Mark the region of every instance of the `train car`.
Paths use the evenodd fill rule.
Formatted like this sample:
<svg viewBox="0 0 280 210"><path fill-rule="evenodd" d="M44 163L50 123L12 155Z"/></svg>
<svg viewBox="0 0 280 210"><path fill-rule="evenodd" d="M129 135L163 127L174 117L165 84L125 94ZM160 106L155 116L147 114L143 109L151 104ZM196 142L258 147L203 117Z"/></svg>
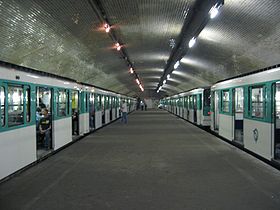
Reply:
<svg viewBox="0 0 280 210"><path fill-rule="evenodd" d="M0 180L6 177L58 149L70 143L80 137L113 121L120 117L120 99L123 98L129 102L130 111L134 110L135 99L93 86L76 82L76 81L66 78L3 62L0 62L0 114L1 118L0 125ZM44 131L46 125L48 129Z"/></svg>
<svg viewBox="0 0 280 210"><path fill-rule="evenodd" d="M251 73L232 78L218 82L211 87L211 93L212 97L211 106L211 129L216 132L221 136L242 146L246 149L268 160L279 160L280 156L280 70L279 66L274 66Z"/></svg>
<svg viewBox="0 0 280 210"><path fill-rule="evenodd" d="M193 123L198 125L205 126L210 126L210 87L206 87L202 88L198 88L194 89L169 97L162 99L160 103L162 103L162 107L172 113Z"/></svg>

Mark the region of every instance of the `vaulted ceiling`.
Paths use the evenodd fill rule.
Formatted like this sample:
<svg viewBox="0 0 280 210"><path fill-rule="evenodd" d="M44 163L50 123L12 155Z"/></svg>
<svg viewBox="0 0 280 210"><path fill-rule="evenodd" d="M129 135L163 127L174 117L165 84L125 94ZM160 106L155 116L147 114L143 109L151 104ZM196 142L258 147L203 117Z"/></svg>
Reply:
<svg viewBox="0 0 280 210"><path fill-rule="evenodd" d="M156 93L157 88L169 63L174 62L171 56L183 33L192 33L187 26L193 18L199 11L193 8L203 0L86 0L82 1L70 0L50 0L46 1L38 0L0 0L0 60L64 76L132 96L144 94L145 97L151 97L169 95L196 87L210 85L219 80L279 63L280 53L280 23L279 19L280 1L272 0L263 1L255 0L225 0L218 16L214 19L209 19L206 25L197 36L197 41L194 47L185 51L180 45L180 50L184 51L180 66L172 72L171 76L160 92ZM135 82L135 75L129 74L128 57L145 89L143 94ZM122 44L125 55L116 50L114 37ZM104 20L108 21L113 28L109 34L104 31ZM212 3L216 0L208 0ZM92 5L97 5L94 9Z"/></svg>

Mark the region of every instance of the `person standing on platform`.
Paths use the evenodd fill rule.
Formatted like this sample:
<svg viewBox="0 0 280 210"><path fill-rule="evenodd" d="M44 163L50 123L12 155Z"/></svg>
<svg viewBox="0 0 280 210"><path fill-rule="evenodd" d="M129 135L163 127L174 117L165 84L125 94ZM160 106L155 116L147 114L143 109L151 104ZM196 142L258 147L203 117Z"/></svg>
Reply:
<svg viewBox="0 0 280 210"><path fill-rule="evenodd" d="M140 104L142 112L144 109L144 104L142 100L141 100Z"/></svg>
<svg viewBox="0 0 280 210"><path fill-rule="evenodd" d="M52 149L51 148L51 141L50 143L51 137L51 119L48 112L48 109L44 108L45 109L42 109L43 118L41 120L40 118L39 127L40 134L44 135L44 145L46 150Z"/></svg>
<svg viewBox="0 0 280 210"><path fill-rule="evenodd" d="M127 102L126 104L125 100L123 100L121 106L122 117L121 122L125 123L126 124L127 124L127 120L128 122L127 117Z"/></svg>

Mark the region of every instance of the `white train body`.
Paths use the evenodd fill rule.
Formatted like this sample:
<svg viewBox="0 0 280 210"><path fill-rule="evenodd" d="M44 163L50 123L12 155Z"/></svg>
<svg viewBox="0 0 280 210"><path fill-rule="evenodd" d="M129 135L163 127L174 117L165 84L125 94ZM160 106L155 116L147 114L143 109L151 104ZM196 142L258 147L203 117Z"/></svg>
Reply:
<svg viewBox="0 0 280 210"><path fill-rule="evenodd" d="M192 90L175 95L166 98L164 99L170 102L164 105L164 107L170 112L174 114L195 124L205 126L210 126L210 117L209 112L210 108L210 104L205 103L205 98L207 98L207 94L205 94L208 89L209 91L209 88L197 88Z"/></svg>
<svg viewBox="0 0 280 210"><path fill-rule="evenodd" d="M207 89L199 88L169 97L161 100L162 106L170 112L179 116L197 125L210 126L211 130L234 144L267 160L280 165L280 70L279 66L275 66L256 72L249 73L249 74L218 82L211 87L211 110L203 110L203 114L197 110L196 111L187 104L193 104L189 101L191 95L196 95L199 99L200 95L205 97L202 91ZM179 100L187 96L187 101L183 99L183 107ZM210 116L205 115L209 111ZM196 120L193 119L196 113ZM205 101L204 97L201 101Z"/></svg>
<svg viewBox="0 0 280 210"><path fill-rule="evenodd" d="M70 143L79 137L99 128L119 118L119 103L121 99L125 99L130 105L130 111L133 111L135 107L135 99L112 92L88 85L83 84L64 78L38 72L13 65L2 64L0 67L0 105L1 105L0 114L0 180L10 175L36 161L44 155L47 155L56 150ZM50 95L41 95L51 102L49 105L51 109L52 118L51 127L51 149L48 151L38 147L38 130L36 114L36 109L38 103L37 99L40 89L41 88L49 91ZM89 99L92 95L93 102L95 97L108 98L107 104L101 104L107 108L98 107L97 111L96 104L92 102L94 115L90 113L90 103ZM73 120L73 94L75 91L78 99L77 104L77 120ZM60 104L60 93L65 93L68 101ZM9 105L15 101L21 98L20 105L15 106ZM73 129L76 126L78 133L73 134ZM102 123L103 115L106 122ZM20 110L21 114L14 114ZM59 116L62 109L62 117ZM12 123L17 124L19 125L12 125ZM28 113L27 109L31 110ZM77 122L77 125L72 125Z"/></svg>
<svg viewBox="0 0 280 210"><path fill-rule="evenodd" d="M213 100L212 99L213 104L219 104L219 106L215 106L211 113L211 129L216 132L221 136L231 141L235 141L243 146L247 149L269 160L276 158L276 145L280 143L276 141L279 136L280 123L279 114L276 117L276 100L279 104L279 91L275 88L279 88L280 78L280 68L278 67L272 69L256 73L241 77L231 79L216 83L211 88ZM226 100L226 104L229 102L230 108L229 112L224 112L223 107L224 109L223 102ZM240 99L243 101L238 100L238 93L240 93ZM229 96L229 101L224 98ZM243 106L242 110L238 111L242 105ZM241 106L237 107L239 102ZM239 126L242 122L243 126ZM241 130L238 135L238 130Z"/></svg>

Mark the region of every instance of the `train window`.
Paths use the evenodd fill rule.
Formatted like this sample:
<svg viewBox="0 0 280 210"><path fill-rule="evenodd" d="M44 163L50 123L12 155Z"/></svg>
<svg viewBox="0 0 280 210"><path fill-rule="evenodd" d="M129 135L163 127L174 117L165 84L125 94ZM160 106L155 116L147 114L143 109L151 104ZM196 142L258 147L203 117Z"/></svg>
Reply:
<svg viewBox="0 0 280 210"><path fill-rule="evenodd" d="M275 102L276 116L276 118L277 122L279 122L279 123L276 123L277 124L276 127L279 128L280 128L280 90L280 83L277 83L276 86Z"/></svg>
<svg viewBox="0 0 280 210"><path fill-rule="evenodd" d="M71 104L70 99L70 93L68 89L67 94L67 115L69 116L70 115L70 111L71 107L70 108Z"/></svg>
<svg viewBox="0 0 280 210"><path fill-rule="evenodd" d="M58 93L57 112L58 116L63 117L61 116L66 116L67 99L67 97L66 90L59 90Z"/></svg>
<svg viewBox="0 0 280 210"><path fill-rule="evenodd" d="M101 102L101 95L98 95L98 109L100 112L101 109L101 105L102 107Z"/></svg>
<svg viewBox="0 0 280 210"><path fill-rule="evenodd" d="M211 98L210 89L205 89L204 92L204 97L203 95L204 103L205 108L206 107L210 107L210 102Z"/></svg>
<svg viewBox="0 0 280 210"><path fill-rule="evenodd" d="M192 109L193 109L193 96L189 96L189 108Z"/></svg>
<svg viewBox="0 0 280 210"><path fill-rule="evenodd" d="M222 91L222 111L225 112L229 112L230 110L230 99L229 90L224 90L226 91Z"/></svg>
<svg viewBox="0 0 280 210"><path fill-rule="evenodd" d="M95 112L94 101L94 94L92 93L90 93L89 98L89 111L92 116L94 116Z"/></svg>
<svg viewBox="0 0 280 210"><path fill-rule="evenodd" d="M264 103L263 99L264 93L264 88L262 87L254 87L256 88L252 88L251 93L251 97L252 113L252 117L263 118L264 116Z"/></svg>
<svg viewBox="0 0 280 210"><path fill-rule="evenodd" d="M103 113L105 109L104 103L105 105L105 96L103 96L102 95L101 99L100 103L101 101L101 106L100 106Z"/></svg>
<svg viewBox="0 0 280 210"><path fill-rule="evenodd" d="M51 90L47 88L43 87L37 87L37 96L36 101L37 99L36 103L37 109L38 107L41 111L43 108L47 108L50 112L51 102Z"/></svg>
<svg viewBox="0 0 280 210"><path fill-rule="evenodd" d="M115 108L115 97L112 97L112 108Z"/></svg>
<svg viewBox="0 0 280 210"><path fill-rule="evenodd" d="M13 86L9 85L8 88L8 125L9 127L23 124L23 87L21 86Z"/></svg>
<svg viewBox="0 0 280 210"><path fill-rule="evenodd" d="M5 126L5 91L4 87L1 87L0 85L0 107L1 105L0 110L1 118L1 122L0 126L2 127Z"/></svg>
<svg viewBox="0 0 280 210"><path fill-rule="evenodd" d="M30 122L31 117L30 116L31 111L29 110L31 109L30 102L30 88L29 86L25 88L25 101L26 105L25 106L26 122Z"/></svg>
<svg viewBox="0 0 280 210"><path fill-rule="evenodd" d="M77 113L78 113L78 109L79 107L78 108L79 102L78 103L79 96L79 92L77 91L72 91L72 114Z"/></svg>
<svg viewBox="0 0 280 210"><path fill-rule="evenodd" d="M243 103L244 105L243 100L244 102L243 88L235 88L235 112L243 113L244 106Z"/></svg>
<svg viewBox="0 0 280 210"><path fill-rule="evenodd" d="M89 110L88 109L89 97L89 93L85 93L85 111L88 112Z"/></svg>

